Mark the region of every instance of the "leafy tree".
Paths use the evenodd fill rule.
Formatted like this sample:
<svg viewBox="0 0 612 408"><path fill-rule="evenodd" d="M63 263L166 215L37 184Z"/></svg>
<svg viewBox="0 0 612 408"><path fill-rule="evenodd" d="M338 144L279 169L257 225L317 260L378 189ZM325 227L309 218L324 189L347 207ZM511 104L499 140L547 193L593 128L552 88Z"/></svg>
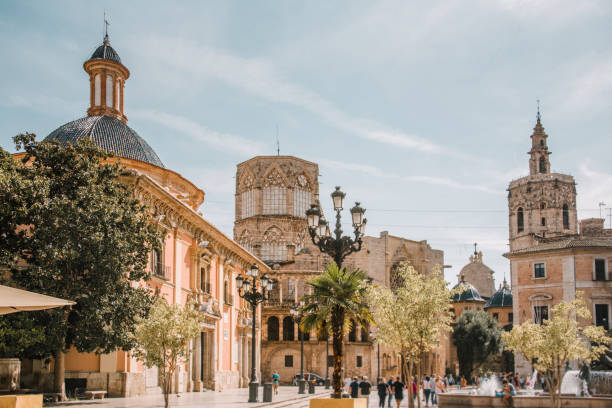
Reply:
<svg viewBox="0 0 612 408"><path fill-rule="evenodd" d="M368 280L366 273L360 270L350 272L345 268L340 269L335 263L329 263L322 274L307 282L313 289L313 293L304 297L306 304L302 309L304 316L300 321L300 325L303 332L308 332L314 329L319 332L324 331L327 321L332 335L332 341L334 360L334 369L332 377L333 391L332 398L342 398L342 381L341 377L343 354L343 337L351 328L351 319L364 328L372 321L369 309L365 303Z"/></svg>
<svg viewBox="0 0 612 408"><path fill-rule="evenodd" d="M111 156L86 139L76 143L63 145L56 141L36 142L34 134L21 134L14 138L18 150L25 149L25 154L21 163L11 164L6 152L0 152L0 175L7 169L9 176L1 179L7 190L0 194L1 251L11 270L11 280L19 287L77 302L73 307L23 315L39 322L44 319L45 335L38 348L39 354L54 355L55 389L64 396L64 354L72 345L80 352L108 353L119 348L129 350L135 345L131 335L136 317L146 315L152 301L151 291L139 282L150 278L146 270L149 252L158 242L159 234L150 224L147 210L138 202L129 186L119 181L123 170L119 163L105 161Z"/></svg>
<svg viewBox="0 0 612 408"><path fill-rule="evenodd" d="M551 308L552 318L544 321L542 325L537 324L527 321L515 327L509 332L503 332L502 337L507 349L520 353L529 361L533 361L533 367L544 375L550 392L551 406L557 408L561 407L561 385L566 365L571 360L583 360L587 362L598 358L609 349L605 346L612 343L612 338L608 337L602 327L579 325L577 318L586 321L591 321L591 315L582 297L582 292L576 292L576 300L558 303Z"/></svg>
<svg viewBox="0 0 612 408"><path fill-rule="evenodd" d="M367 296L376 325L378 342L383 343L398 350L402 357L402 372L410 385L413 380L412 374L415 367L418 379L423 377L421 362L423 355L439 347L440 338L450 331L452 318L450 311L451 305L450 300L452 293L447 287L440 269L436 269L431 275L422 275L406 262L402 262L396 269L396 280L393 289L380 286L374 286L369 288ZM412 387L408 387L409 401L412 401ZM420 381L416 381L420 390L422 385ZM419 408L421 403L420 398L417 398Z"/></svg>
<svg viewBox="0 0 612 408"><path fill-rule="evenodd" d="M160 373L161 384L166 408L169 404L169 396L171 392L172 378L179 364L184 362L189 352L188 347L189 341L197 336L199 332L200 315L191 304L187 304L184 308L178 305L170 305L162 298L158 298L153 305L148 317L138 317L134 338L139 346L134 350L134 355L148 367L158 366Z"/></svg>
<svg viewBox="0 0 612 408"><path fill-rule="evenodd" d="M497 321L482 310L466 310L460 316L455 325L452 336L457 349L457 355L459 363L461 375L467 379L471 378L474 365L479 365L485 362L489 356L499 353L502 349L501 340L501 330L498 326Z"/></svg>

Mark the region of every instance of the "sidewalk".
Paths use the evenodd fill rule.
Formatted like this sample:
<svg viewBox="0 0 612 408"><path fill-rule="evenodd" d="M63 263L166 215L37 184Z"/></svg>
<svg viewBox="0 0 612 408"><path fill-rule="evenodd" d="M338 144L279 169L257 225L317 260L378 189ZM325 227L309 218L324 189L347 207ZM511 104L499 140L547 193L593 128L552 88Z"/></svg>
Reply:
<svg viewBox="0 0 612 408"><path fill-rule="evenodd" d="M212 407L248 407L255 408L262 407L279 408L301 402L306 405L309 398L331 395L332 389L327 390L321 386L315 388L315 394L298 394L298 386L280 386L278 395L274 395L272 403L263 403L263 386L259 390L259 403L248 403L248 389L244 388L224 390L220 392L210 391L195 393L171 394L169 401L169 407L193 408ZM164 407L163 394L125 398L110 398L99 400L82 400L50 404L47 406L70 408L151 408Z"/></svg>

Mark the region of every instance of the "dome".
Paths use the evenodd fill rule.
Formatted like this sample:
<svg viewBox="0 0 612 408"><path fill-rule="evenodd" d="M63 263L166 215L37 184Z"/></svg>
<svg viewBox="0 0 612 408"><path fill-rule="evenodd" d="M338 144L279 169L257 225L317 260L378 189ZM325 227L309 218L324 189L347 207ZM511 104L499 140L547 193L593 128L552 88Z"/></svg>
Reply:
<svg viewBox="0 0 612 408"><path fill-rule="evenodd" d="M477 302L484 302L484 299L480 295L475 287L469 283L463 280L452 288L454 289L458 288L463 286L464 290L460 293L454 294L451 300L455 302L468 302L472 301Z"/></svg>
<svg viewBox="0 0 612 408"><path fill-rule="evenodd" d="M505 280L503 284L498 291L494 293L492 297L488 300L484 307L486 309L492 307L512 307L513 303L513 298L512 293Z"/></svg>
<svg viewBox="0 0 612 408"><path fill-rule="evenodd" d="M105 115L99 115L97 116L87 116L65 124L61 126L49 134L45 139L54 139L64 143L69 142L74 144L78 139L89 136L97 146L105 150L112 152L121 157L137 160L155 165L161 167L165 167L153 149L149 146L147 142L121 120Z"/></svg>
<svg viewBox="0 0 612 408"><path fill-rule="evenodd" d="M121 60L117 52L111 47L109 42L105 40L103 44L98 47L91 56L90 60L95 59L104 59L113 61L121 64Z"/></svg>

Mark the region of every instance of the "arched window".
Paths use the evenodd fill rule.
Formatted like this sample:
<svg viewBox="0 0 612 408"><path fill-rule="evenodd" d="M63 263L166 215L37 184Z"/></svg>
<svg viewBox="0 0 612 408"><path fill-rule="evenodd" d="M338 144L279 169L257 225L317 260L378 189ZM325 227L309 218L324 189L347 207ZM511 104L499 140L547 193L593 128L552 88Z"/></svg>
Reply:
<svg viewBox="0 0 612 408"><path fill-rule="evenodd" d="M96 74L94 78L94 105L97 106L101 105L101 78L100 74Z"/></svg>
<svg viewBox="0 0 612 408"><path fill-rule="evenodd" d="M109 107L113 107L113 80L112 76L108 75L106 77L106 106Z"/></svg>
<svg viewBox="0 0 612 408"><path fill-rule="evenodd" d="M276 227L271 227L264 233L263 239L261 257L264 261L275 262L285 261L287 257L287 247L282 234L281 230Z"/></svg>
<svg viewBox="0 0 612 408"><path fill-rule="evenodd" d="M115 91L116 99L114 104L114 108L118 110L119 110L119 106L120 100L119 95L120 97L120 83L121 82L117 81L115 83Z"/></svg>
<svg viewBox="0 0 612 408"><path fill-rule="evenodd" d="M297 177L296 185L294 189L294 216L301 217L305 218L305 213L310 207L311 201L312 199L309 182L305 175L302 174Z"/></svg>
<svg viewBox="0 0 612 408"><path fill-rule="evenodd" d="M276 170L267 175L265 181L265 185L263 189L263 214L268 215L282 215L286 214L286 188L282 176L278 170Z"/></svg>
<svg viewBox="0 0 612 408"><path fill-rule="evenodd" d="M268 334L267 339L270 341L278 341L279 339L279 320L277 317L273 316L268 318L267 324L268 328Z"/></svg>
<svg viewBox="0 0 612 408"><path fill-rule="evenodd" d="M399 262L395 264L391 267L390 274L390 285L392 290L396 290L404 285L404 281L400 276L398 271L401 266Z"/></svg>
<svg viewBox="0 0 612 408"><path fill-rule="evenodd" d="M158 249L154 249L152 250L151 259L151 273L154 275L159 276L163 276L163 268L160 251Z"/></svg>
<svg viewBox="0 0 612 408"><path fill-rule="evenodd" d="M517 211L517 229L519 233L524 231L524 218L523 211L522 207L519 207Z"/></svg>
<svg viewBox="0 0 612 408"><path fill-rule="evenodd" d="M349 333L348 341L351 342L356 342L357 340L357 326L354 320L351 320L351 329Z"/></svg>
<svg viewBox="0 0 612 408"><path fill-rule="evenodd" d="M250 252L252 253L253 251L253 244L252 244L250 235L248 231L249 230L244 230L240 236L239 240L239 244L244 248Z"/></svg>
<svg viewBox="0 0 612 408"><path fill-rule="evenodd" d="M302 332L301 328L298 325L298 340L301 340L302 336L304 341L309 341L310 339L310 333L308 332Z"/></svg>
<svg viewBox="0 0 612 408"><path fill-rule="evenodd" d="M361 331L361 341L363 342L367 342L368 340L368 330L366 328L362 328Z"/></svg>
<svg viewBox="0 0 612 408"><path fill-rule="evenodd" d="M540 146L543 147L544 145L544 141L542 138L540 141Z"/></svg>
<svg viewBox="0 0 612 408"><path fill-rule="evenodd" d="M286 341L292 341L295 339L294 336L294 322L292 318L293 317L288 316L283 319L283 340Z"/></svg>
<svg viewBox="0 0 612 408"><path fill-rule="evenodd" d="M546 168L546 158L545 160L544 156L541 156L539 160L539 172L543 174L546 173L547 169Z"/></svg>
<svg viewBox="0 0 612 408"><path fill-rule="evenodd" d="M563 228L566 229L570 229L569 212L569 208L567 204L564 204L562 208Z"/></svg>

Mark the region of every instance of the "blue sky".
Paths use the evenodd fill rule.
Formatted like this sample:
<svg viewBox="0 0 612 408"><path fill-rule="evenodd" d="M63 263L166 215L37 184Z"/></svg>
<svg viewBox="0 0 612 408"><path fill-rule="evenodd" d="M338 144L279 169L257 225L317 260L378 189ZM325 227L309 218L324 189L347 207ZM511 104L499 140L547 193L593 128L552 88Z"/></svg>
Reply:
<svg viewBox="0 0 612 408"><path fill-rule="evenodd" d="M498 284L510 265L501 255L508 247L506 188L510 180L527 174L531 131L535 123L536 99L540 98L543 123L549 136L552 170L572 174L578 183L579 218L598 216L600 200L612 207L612 163L610 156L612 121L612 2L559 0L407 1L277 1L239 1L147 2L0 1L0 146L14 152L10 137L22 131L33 131L42 138L62 124L85 115L90 85L81 65L102 41L104 9L110 18L110 41L130 71L125 100L129 123L156 151L166 166L184 175L207 192L202 213L231 237L235 165L257 154L275 154L277 125L281 152L320 163L322 203L329 209L328 194L340 184L350 200L360 200L367 209L369 235L382 231L416 240L424 240L445 252L446 279L453 282L478 241L485 263L495 270Z"/></svg>

